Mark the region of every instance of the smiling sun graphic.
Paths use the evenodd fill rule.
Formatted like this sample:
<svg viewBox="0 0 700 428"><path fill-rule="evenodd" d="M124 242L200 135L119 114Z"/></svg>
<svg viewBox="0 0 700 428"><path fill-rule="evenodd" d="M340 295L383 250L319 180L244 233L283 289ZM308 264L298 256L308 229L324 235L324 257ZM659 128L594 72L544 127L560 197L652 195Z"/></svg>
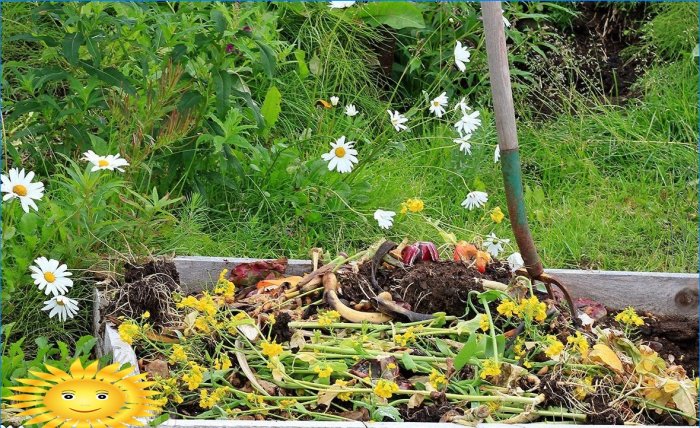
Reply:
<svg viewBox="0 0 700 428"><path fill-rule="evenodd" d="M16 402L10 406L23 411L18 416L28 416L32 418L23 425L43 424L44 428L66 427L87 428L96 428L119 427L130 425L145 425L138 419L152 416L161 409L150 397L158 393L145 389L154 383L144 381L145 374L131 376L132 368L120 370L120 364L113 364L98 370L97 360L84 368L78 359L71 365L69 372L65 372L49 365L45 366L49 373L29 371L36 379L18 379L19 383L26 385L10 388L20 393L8 398Z"/></svg>

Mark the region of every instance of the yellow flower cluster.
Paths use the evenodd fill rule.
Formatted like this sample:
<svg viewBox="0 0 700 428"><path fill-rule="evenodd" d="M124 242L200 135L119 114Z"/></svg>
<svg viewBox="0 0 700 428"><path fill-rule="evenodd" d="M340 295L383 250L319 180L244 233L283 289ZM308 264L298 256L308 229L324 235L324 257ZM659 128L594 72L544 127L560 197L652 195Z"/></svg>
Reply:
<svg viewBox="0 0 700 428"><path fill-rule="evenodd" d="M580 401L585 399L588 394L595 391L595 388L592 387L593 377L588 376L583 379L581 384L574 389L574 397Z"/></svg>
<svg viewBox="0 0 700 428"><path fill-rule="evenodd" d="M233 299L233 297L236 293L236 285L232 282L225 278L227 273L228 273L228 269L223 269L219 275L219 279L216 283L216 285L214 288L214 293L222 296L227 299Z"/></svg>
<svg viewBox="0 0 700 428"><path fill-rule="evenodd" d="M394 342L401 346L407 346L407 344L412 342L416 339L415 333L416 329L412 326L407 328L403 334L396 334L394 337Z"/></svg>
<svg viewBox="0 0 700 428"><path fill-rule="evenodd" d="M216 314L218 307L217 303L214 300L211 295L204 291L203 296L198 299L192 296L188 296L178 303L177 304L177 308L188 308L196 310L209 316L213 316Z"/></svg>
<svg viewBox="0 0 700 428"><path fill-rule="evenodd" d="M644 326L644 321L642 317L640 317L632 307L627 307L626 309L616 315L615 318L616 321L627 326Z"/></svg>
<svg viewBox="0 0 700 428"><path fill-rule="evenodd" d="M172 365L178 362L187 362L187 355L185 349L182 345L178 344L174 344L172 347L170 356L169 361Z"/></svg>
<svg viewBox="0 0 700 428"><path fill-rule="evenodd" d="M340 313L334 310L325 311L319 312L318 318L318 322L321 327L327 327L338 321L340 318Z"/></svg>
<svg viewBox="0 0 700 428"><path fill-rule="evenodd" d="M516 359L520 359L525 357L526 351L524 345L524 341L525 340L520 337L518 337L515 342L513 348L513 349Z"/></svg>
<svg viewBox="0 0 700 428"><path fill-rule="evenodd" d="M421 212L424 208L424 202L420 199L412 198L407 200L401 204L401 214L405 214L409 211L414 213Z"/></svg>
<svg viewBox="0 0 700 428"><path fill-rule="evenodd" d="M342 392L337 395L337 398L342 401L349 401L351 398L352 394L351 390L347 392ZM347 387L349 382L339 379L337 379L334 384L336 386L341 389L343 389Z"/></svg>
<svg viewBox="0 0 700 428"><path fill-rule="evenodd" d="M262 354L271 358L278 356L284 351L281 345L274 342L262 342L261 348Z"/></svg>
<svg viewBox="0 0 700 428"><path fill-rule="evenodd" d="M496 207L491 211L490 216L491 218L495 223L500 224L505 217L505 216L500 207Z"/></svg>
<svg viewBox="0 0 700 428"><path fill-rule="evenodd" d="M429 377L429 383L436 389L442 389L443 387L447 386L447 380L444 374L441 373L434 369L433 369Z"/></svg>
<svg viewBox="0 0 700 428"><path fill-rule="evenodd" d="M249 393L245 396L250 405L255 405L262 406L264 403L264 396L253 393Z"/></svg>
<svg viewBox="0 0 700 428"><path fill-rule="evenodd" d="M380 379L377 383L373 391L379 397L387 399L391 397L394 393L399 391L399 387L395 382L384 379Z"/></svg>
<svg viewBox="0 0 700 428"><path fill-rule="evenodd" d="M576 332L575 336L567 336L567 343L572 344L576 352L577 352L584 358L588 356L589 348L589 344L586 338L582 334L581 332Z"/></svg>
<svg viewBox="0 0 700 428"><path fill-rule="evenodd" d="M203 381L204 375L203 369L195 362L190 362L190 368L187 373L182 376L182 380L187 384L188 390L192 391L196 389L201 383Z"/></svg>
<svg viewBox="0 0 700 428"><path fill-rule="evenodd" d="M132 321L125 321L120 324L118 328L118 333L121 339L127 344L131 345L134 341L140 334L140 327Z"/></svg>
<svg viewBox="0 0 700 428"><path fill-rule="evenodd" d="M564 348L564 344L560 341L553 335L547 335L545 339L547 346L544 350L546 356L550 358L556 357L562 352Z"/></svg>
<svg viewBox="0 0 700 428"><path fill-rule="evenodd" d="M200 392L200 397L199 406L204 409L211 409L223 399L227 391L227 387L221 387L216 389L213 393L209 394L208 390L202 389Z"/></svg>
<svg viewBox="0 0 700 428"><path fill-rule="evenodd" d="M214 368L217 370L226 370L232 367L232 364L230 359L227 354L223 354L214 360Z"/></svg>
<svg viewBox="0 0 700 428"><path fill-rule="evenodd" d="M167 379L159 379L156 383L156 389L161 390L161 407L165 406L169 400L176 404L180 404L184 401L182 397L177 386L177 378L169 378Z"/></svg>
<svg viewBox="0 0 700 428"><path fill-rule="evenodd" d="M479 327L484 332L488 331L490 327L490 323L489 318L486 314L481 314L480 318Z"/></svg>
<svg viewBox="0 0 700 428"><path fill-rule="evenodd" d="M280 401L279 404L282 409L288 409L297 404L297 400L293 399L284 399Z"/></svg>
<svg viewBox="0 0 700 428"><path fill-rule="evenodd" d="M480 376L482 379L486 379L490 377L495 377L500 376L501 372L500 364L494 360L490 359L484 361Z"/></svg>
<svg viewBox="0 0 700 428"><path fill-rule="evenodd" d="M534 320L542 323L546 318L546 313L547 307L544 302L540 302L538 298L534 295L528 298L521 299L518 305L510 299L505 300L499 304L496 311L500 314L510 318L514 316L524 319Z"/></svg>
<svg viewBox="0 0 700 428"><path fill-rule="evenodd" d="M328 365L324 365L323 367L319 366L315 366L314 370L318 375L319 378L329 378L333 372L333 368L332 367Z"/></svg>

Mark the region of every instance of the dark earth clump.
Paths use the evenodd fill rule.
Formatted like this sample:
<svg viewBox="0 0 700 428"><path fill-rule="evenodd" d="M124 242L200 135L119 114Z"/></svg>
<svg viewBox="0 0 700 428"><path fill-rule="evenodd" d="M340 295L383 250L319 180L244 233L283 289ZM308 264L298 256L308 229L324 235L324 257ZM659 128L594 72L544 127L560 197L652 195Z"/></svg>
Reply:
<svg viewBox="0 0 700 428"><path fill-rule="evenodd" d="M180 289L178 273L173 262L162 259L158 260L151 260L143 264L126 263L125 268L125 281L116 288L116 294L105 311L106 317L123 317L133 319L139 319L147 311L150 315L149 322L154 326L164 326L175 320L177 316L174 310L174 303L171 296Z"/></svg>
<svg viewBox="0 0 700 428"><path fill-rule="evenodd" d="M586 404L588 404L589 409L586 413L587 417L586 422L593 425L622 425L625 421L619 411L614 408L609 406L608 403L614 399L607 394L604 394L601 388L598 393L594 395L590 395L584 400Z"/></svg>
<svg viewBox="0 0 700 428"><path fill-rule="evenodd" d="M439 393L433 393L431 396L432 404L425 404L412 409L409 409L407 405L399 405L399 413L405 422L441 422L444 416L450 414L462 415L463 411L454 406L449 403L443 394Z"/></svg>
<svg viewBox="0 0 700 428"><path fill-rule="evenodd" d="M492 260L484 274L479 273L474 267L464 264L450 261L438 262L422 262L406 269L396 268L381 268L377 270L376 279L380 288L391 293L395 301L407 303L412 311L430 314L443 311L449 315L464 316L468 293L473 290L484 291L476 279L486 279L504 283L508 283L511 277L510 271L506 265L497 260ZM371 270L369 264L363 264L357 273L344 273L339 276L343 299L351 303L358 303L364 300L369 301L375 296L371 285Z"/></svg>
<svg viewBox="0 0 700 428"><path fill-rule="evenodd" d="M275 341L279 343L285 342L289 341L292 337L292 332L288 325L292 319L289 313L285 312L279 312L275 314L275 322L271 329L271 334Z"/></svg>

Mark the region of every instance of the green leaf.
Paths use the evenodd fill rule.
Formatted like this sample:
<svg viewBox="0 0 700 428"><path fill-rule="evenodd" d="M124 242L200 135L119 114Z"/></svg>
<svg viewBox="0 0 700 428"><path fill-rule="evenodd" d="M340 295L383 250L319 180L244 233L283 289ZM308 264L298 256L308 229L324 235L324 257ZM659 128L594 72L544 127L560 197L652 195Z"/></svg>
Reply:
<svg viewBox="0 0 700 428"><path fill-rule="evenodd" d="M120 88L125 92L131 95L135 95L136 93L135 87L131 83L127 77L114 67L110 67L103 69L99 69L83 61L79 61L79 65L89 74L96 77L108 85Z"/></svg>
<svg viewBox="0 0 700 428"><path fill-rule="evenodd" d="M476 334L470 334L469 338L463 347L459 352L455 358L454 362L455 370L459 371L464 367L475 354L477 350Z"/></svg>
<svg viewBox="0 0 700 428"><path fill-rule="evenodd" d="M230 96L232 92L232 77L224 70L214 70L212 73L214 82L216 97L215 103L217 114L222 117L226 115L229 109L230 103Z"/></svg>
<svg viewBox="0 0 700 428"><path fill-rule="evenodd" d="M374 26L386 25L395 29L412 28L416 28L420 29L425 28L425 24L422 13L422 9L415 4L406 2L370 2L363 6L353 9L355 13L355 17L363 19L367 23Z"/></svg>
<svg viewBox="0 0 700 428"><path fill-rule="evenodd" d="M411 357L406 351L402 356L401 359L403 365L406 370L412 371L416 369L417 367L416 363L414 361Z"/></svg>
<svg viewBox="0 0 700 428"><path fill-rule="evenodd" d="M67 61L72 65L76 65L79 60L79 49L84 41L84 36L80 33L71 33L65 35L63 42L63 53Z"/></svg>
<svg viewBox="0 0 700 428"><path fill-rule="evenodd" d="M281 94L274 84L268 90L263 104L261 109L261 113L265 121L267 129L271 129L275 124L281 111Z"/></svg>
<svg viewBox="0 0 700 428"><path fill-rule="evenodd" d="M310 73L309 69L305 60L306 52L302 50L298 49L294 51L294 55L297 62L298 70L299 75L301 79L305 79Z"/></svg>
<svg viewBox="0 0 700 428"><path fill-rule="evenodd" d="M85 39L85 43L88 50L93 60L93 64L97 67L99 67L102 60L102 55L98 45L94 38L89 36Z"/></svg>
<svg viewBox="0 0 700 428"><path fill-rule="evenodd" d="M441 353L443 355L447 357L452 357L454 354L444 340L438 338L434 338L434 343Z"/></svg>
<svg viewBox="0 0 700 428"><path fill-rule="evenodd" d="M217 32L222 33L226 30L228 25L225 17L221 11L217 10L213 10L211 13L211 18L214 23L214 26Z"/></svg>
<svg viewBox="0 0 700 428"><path fill-rule="evenodd" d="M396 422L403 422L398 409L392 406L386 405L388 406L378 406L373 413L373 420L381 421L385 418L388 418Z"/></svg>
<svg viewBox="0 0 700 428"><path fill-rule="evenodd" d="M276 59L274 51L266 44L258 40L254 40L260 49L261 55L261 61L264 69L269 79L273 77L276 65Z"/></svg>

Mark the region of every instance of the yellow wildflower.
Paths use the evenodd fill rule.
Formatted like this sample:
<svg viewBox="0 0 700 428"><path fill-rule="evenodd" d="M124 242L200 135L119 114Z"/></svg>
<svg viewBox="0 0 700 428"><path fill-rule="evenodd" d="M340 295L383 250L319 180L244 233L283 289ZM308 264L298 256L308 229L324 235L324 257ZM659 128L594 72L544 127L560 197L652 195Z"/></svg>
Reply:
<svg viewBox="0 0 700 428"><path fill-rule="evenodd" d="M490 327L490 323L489 318L486 314L481 314L480 319L479 328L484 332L488 331Z"/></svg>
<svg viewBox="0 0 700 428"><path fill-rule="evenodd" d="M540 302L538 298L534 295L529 298L522 299L519 304L517 314L526 319L534 320L539 322L543 322L546 318L546 313L547 307L544 302Z"/></svg>
<svg viewBox="0 0 700 428"><path fill-rule="evenodd" d="M182 380L188 384L188 390L192 391L196 389L202 382L204 377L204 373L201 367L195 362L191 362L189 371L182 376Z"/></svg>
<svg viewBox="0 0 700 428"><path fill-rule="evenodd" d="M352 393L351 391L347 391L349 392L344 392L338 393L337 398L341 400L342 401L348 401L351 399ZM337 379L334 384L336 386L340 389L343 389L347 387L349 382L339 379Z"/></svg>
<svg viewBox="0 0 700 428"><path fill-rule="evenodd" d="M533 367L533 366L532 362L526 360L526 361L523 362L523 367L527 368L529 369Z"/></svg>
<svg viewBox="0 0 700 428"><path fill-rule="evenodd" d="M258 395L254 393L248 393L246 396L247 401L252 405L263 405L264 403L264 398L262 395Z"/></svg>
<svg viewBox="0 0 700 428"><path fill-rule="evenodd" d="M582 380L582 384L576 387L574 391L574 397L580 401L585 399L588 394L595 391L595 390L592 386L593 377L587 376Z"/></svg>
<svg viewBox="0 0 700 428"><path fill-rule="evenodd" d="M636 313L635 309L631 307L627 307L626 309L616 315L615 318L616 321L627 326L636 326L638 327L644 325L644 321L642 317L641 317Z"/></svg>
<svg viewBox="0 0 700 428"><path fill-rule="evenodd" d="M441 373L434 369L433 369L429 377L429 382L434 388L439 390L446 386L447 386L447 380L444 374Z"/></svg>
<svg viewBox="0 0 700 428"><path fill-rule="evenodd" d="M134 341L140 334L140 329L138 325L131 321L127 321L120 324L118 328L118 332L121 339L126 343L131 345Z"/></svg>
<svg viewBox="0 0 700 428"><path fill-rule="evenodd" d="M394 382L384 379L380 379L377 383L374 389L374 393L379 397L387 399L391 397L394 393L399 391L398 385Z"/></svg>
<svg viewBox="0 0 700 428"><path fill-rule="evenodd" d="M185 349L182 345L178 344L174 344L172 347L171 354L169 360L172 365L178 362L187 362L187 357Z"/></svg>
<svg viewBox="0 0 700 428"><path fill-rule="evenodd" d="M141 316L143 320L149 319L151 315L149 311L144 311L146 312L143 312Z"/></svg>
<svg viewBox="0 0 700 428"><path fill-rule="evenodd" d="M209 320L205 317L201 316L195 319L194 326L195 328L205 334L209 334L211 331Z"/></svg>
<svg viewBox="0 0 700 428"><path fill-rule="evenodd" d="M221 295L226 298L230 298L234 297L235 291L235 284L224 276L228 273L228 269L223 269L220 274L216 285L214 291L215 294Z"/></svg>
<svg viewBox="0 0 700 428"><path fill-rule="evenodd" d="M293 399L284 399L279 402L280 406L282 409L286 409L290 408L296 404L297 402L297 400Z"/></svg>
<svg viewBox="0 0 700 428"><path fill-rule="evenodd" d="M518 307L514 301L507 299L500 303L497 308L497 312L502 315L507 316L505 317L510 318L518 314Z"/></svg>
<svg viewBox="0 0 700 428"><path fill-rule="evenodd" d="M271 326L273 326L275 323L276 325L276 318L275 314L270 314L267 319L267 324Z"/></svg>
<svg viewBox="0 0 700 428"><path fill-rule="evenodd" d="M387 364L386 368L389 370L393 370L397 368L397 365L396 364L392 362L392 363Z"/></svg>
<svg viewBox="0 0 700 428"><path fill-rule="evenodd" d="M204 389L200 390L200 399L199 406L204 409L210 409L220 402L227 392L227 388L223 387L218 388L210 395L207 390Z"/></svg>
<svg viewBox="0 0 700 428"><path fill-rule="evenodd" d="M519 359L524 357L526 352L524 346L524 339L523 339L519 337L515 342L514 347L513 345L513 350L516 358Z"/></svg>
<svg viewBox="0 0 700 428"><path fill-rule="evenodd" d="M548 345L544 350L546 357L553 358L557 356L562 352L564 348L564 344L560 341L553 335L546 335L545 341Z"/></svg>
<svg viewBox="0 0 700 428"><path fill-rule="evenodd" d="M414 212L414 213L421 212L424 208L424 202L420 199L412 198L407 200L401 204L401 214L406 214L407 211Z"/></svg>
<svg viewBox="0 0 700 428"><path fill-rule="evenodd" d="M415 331L414 327L408 327L403 334L396 334L394 337L394 342L401 346L407 346L407 344L415 340L416 337L414 331Z"/></svg>
<svg viewBox="0 0 700 428"><path fill-rule="evenodd" d="M501 207L496 207L491 211L490 216L493 221L498 224L500 224L504 218L505 217L503 213L500 208Z"/></svg>
<svg viewBox="0 0 700 428"><path fill-rule="evenodd" d="M278 356L284 351L281 345L274 342L263 342L261 346L262 354L271 358Z"/></svg>
<svg viewBox="0 0 700 428"><path fill-rule="evenodd" d="M490 358L489 360L484 360L482 370L480 376L482 379L486 379L489 377L495 377L501 374L500 364Z"/></svg>
<svg viewBox="0 0 700 428"><path fill-rule="evenodd" d="M581 332L576 332L575 336L567 336L567 343L572 344L577 352L584 358L588 356L589 346L587 339L583 336Z"/></svg>
<svg viewBox="0 0 700 428"><path fill-rule="evenodd" d="M318 318L318 322L321 327L327 327L336 322L340 319L340 313L334 310L324 311L320 312Z"/></svg>
<svg viewBox="0 0 700 428"><path fill-rule="evenodd" d="M314 370L317 373L319 378L329 378L333 372L333 368L332 367L328 365L324 365L324 367L318 366L315 367Z"/></svg>
<svg viewBox="0 0 700 428"><path fill-rule="evenodd" d="M216 314L218 308L217 304L210 295L206 292L204 292L201 298L197 299L192 296L189 296L180 301L177 305L178 308L190 308L206 314L207 315L212 316Z"/></svg>
<svg viewBox="0 0 700 428"><path fill-rule="evenodd" d="M214 360L214 368L217 370L225 370L229 369L232 365L231 361L227 355L223 354Z"/></svg>

